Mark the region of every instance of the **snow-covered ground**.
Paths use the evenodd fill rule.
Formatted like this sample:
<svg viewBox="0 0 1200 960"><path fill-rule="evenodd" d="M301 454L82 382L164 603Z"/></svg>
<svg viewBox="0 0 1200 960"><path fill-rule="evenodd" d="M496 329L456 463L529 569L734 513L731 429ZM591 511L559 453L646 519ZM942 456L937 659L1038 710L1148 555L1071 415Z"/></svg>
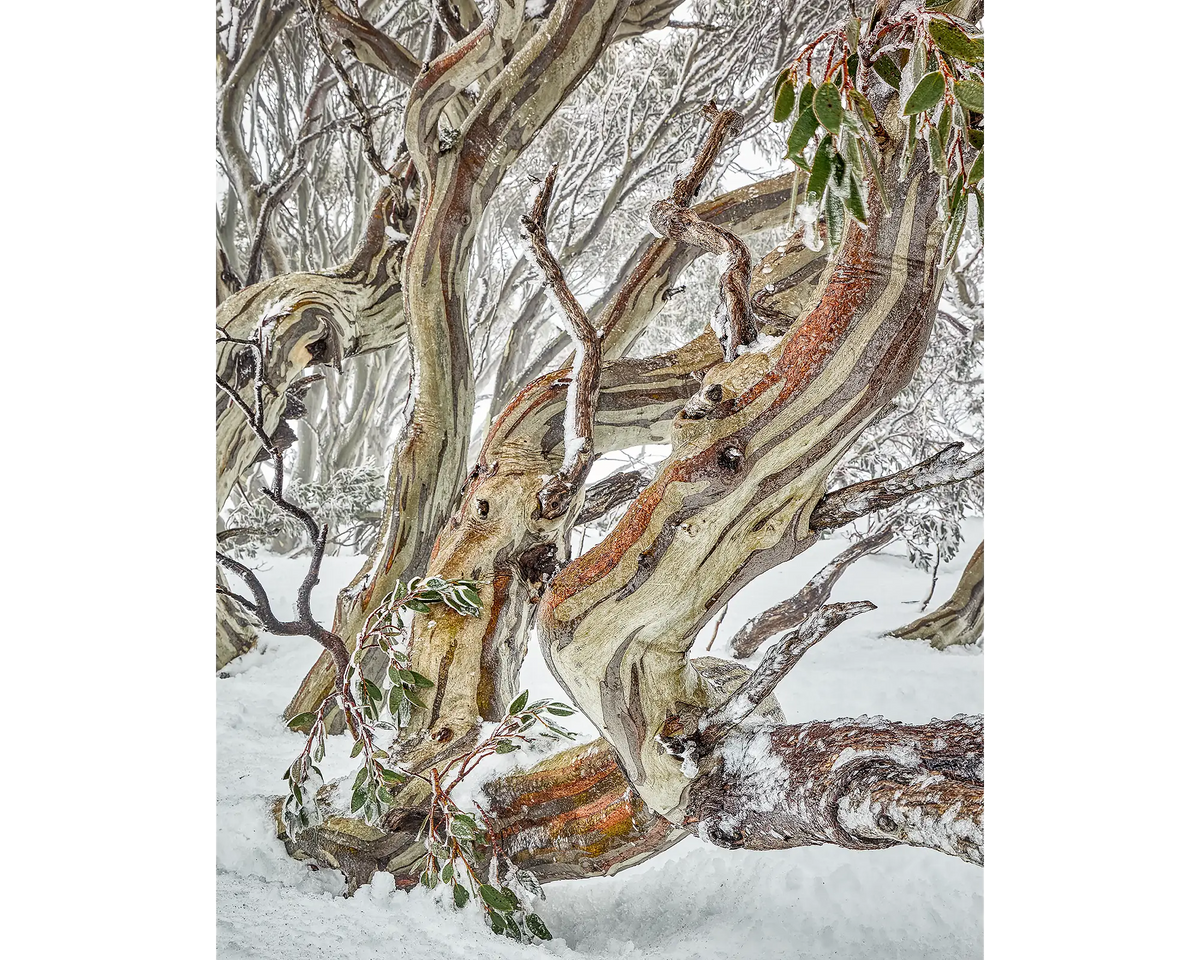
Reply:
<svg viewBox="0 0 1200 960"><path fill-rule="evenodd" d="M821 847L762 853L723 850L691 839L618 877L550 884L538 911L555 937L543 945L523 946L490 933L473 903L461 912L445 907L431 891L398 892L383 873L349 899L342 896L340 875L291 860L275 838L267 800L279 794L283 772L300 747L301 737L283 728L279 715L320 649L306 639L265 637L257 650L234 662L217 682L217 947L220 958L339 957L431 960L556 957L716 960L723 958L905 958L966 960L982 955L983 870L932 851L900 848L868 853ZM776 692L790 721L868 714L915 722L983 710L983 653L976 648L936 652L925 645L883 637L881 632L914 620L930 583L928 576L911 569L895 544L883 554L859 560L834 589L833 600L871 599L880 609L848 622L810 652ZM712 653L729 657L727 642L746 619L794 591L846 544L830 539L756 581L733 600ZM336 591L360 565L355 558L330 558L314 597L315 613L328 618ZM943 566L930 610L949 596L965 563L983 535L982 520L970 520L963 526L967 541L954 561ZM255 564L282 610L305 564L272 558ZM534 695L561 695L534 648L522 676ZM322 768L328 780L353 770L348 743L333 742Z"/></svg>

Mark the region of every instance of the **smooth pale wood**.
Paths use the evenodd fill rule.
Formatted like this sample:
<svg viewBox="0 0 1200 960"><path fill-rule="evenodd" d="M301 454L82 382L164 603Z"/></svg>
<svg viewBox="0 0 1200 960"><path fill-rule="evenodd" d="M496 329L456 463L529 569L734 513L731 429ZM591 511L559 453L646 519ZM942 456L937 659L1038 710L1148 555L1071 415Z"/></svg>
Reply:
<svg viewBox="0 0 1200 960"><path fill-rule="evenodd" d="M982 637L984 628L984 546L982 541L969 561L952 596L940 607L892 633L902 639L922 640L939 650L955 645L967 645L977 642Z"/></svg>

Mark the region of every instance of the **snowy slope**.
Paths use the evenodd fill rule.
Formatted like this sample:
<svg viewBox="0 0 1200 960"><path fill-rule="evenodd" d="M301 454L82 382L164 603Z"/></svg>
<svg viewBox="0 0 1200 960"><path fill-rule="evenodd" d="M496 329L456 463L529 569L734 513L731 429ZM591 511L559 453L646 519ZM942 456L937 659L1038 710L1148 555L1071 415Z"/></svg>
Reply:
<svg viewBox="0 0 1200 960"><path fill-rule="evenodd" d="M491 934L472 905L462 912L445 908L430 891L396 892L388 875L344 899L340 875L289 859L274 837L266 799L279 794L282 774L302 740L282 727L280 713L320 649L306 639L267 637L257 650L228 666L229 678L217 679L217 944L219 957L461 958L564 957L687 960L731 958L905 958L965 960L982 955L983 870L931 851L900 848L870 853L816 847L765 853L727 851L690 839L650 862L611 878L551 884L538 911L556 937L545 945L524 947ZM834 591L833 600L871 599L880 609L845 624L808 654L776 692L790 721L874 714L915 722L983 710L983 654L977 649L936 652L926 646L879 635L916 617L930 579L908 566L896 551L862 559L846 573ZM759 579L733 601L712 652L728 657L727 641L746 619L794 591L846 544L831 539ZM318 616L328 616L336 590L358 569L357 558L331 558L313 600ZM931 608L946 600L983 532L981 520L965 524L966 541L956 559L943 567ZM265 583L283 605L303 571L303 562L272 559L259 562ZM558 693L535 647L522 676L535 695ZM333 742L322 768L328 779L350 772L349 744Z"/></svg>

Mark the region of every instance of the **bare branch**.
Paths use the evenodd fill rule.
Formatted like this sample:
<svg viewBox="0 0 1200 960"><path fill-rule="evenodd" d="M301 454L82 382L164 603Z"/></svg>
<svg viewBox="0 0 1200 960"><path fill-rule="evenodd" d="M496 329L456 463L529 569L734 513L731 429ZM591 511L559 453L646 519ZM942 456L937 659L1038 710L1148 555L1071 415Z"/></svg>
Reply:
<svg viewBox="0 0 1200 960"><path fill-rule="evenodd" d="M359 122L350 126L362 137L364 154L376 174L388 184L398 204L404 204L404 193L403 184L393 169L389 169L382 159L375 144L372 130L375 118L369 110L363 97L333 48L324 31L320 7L317 0L306 0L309 13L318 42L328 62L341 80L343 91L359 115ZM345 16L336 5L326 2L322 6L335 8Z"/></svg>
<svg viewBox="0 0 1200 960"><path fill-rule="evenodd" d="M982 450L972 454L964 453L962 443L954 443L918 464L886 477L865 481L842 488L826 495L814 509L809 527L814 531L832 529L843 526L869 513L884 509L916 494L935 487L958 482L977 476L984 471L984 455Z"/></svg>
<svg viewBox="0 0 1200 960"><path fill-rule="evenodd" d="M727 362L738 357L738 347L755 342L758 333L749 295L751 264L749 251L744 242L734 234L702 219L688 208L716 158L726 134L735 136L742 127L742 116L733 110L718 111L713 103L705 108L705 116L713 121L713 125L699 153L686 173L676 180L672 197L654 204L650 216L651 225L661 236L702 247L707 251L725 258L725 268L721 275L722 302L715 325Z"/></svg>
<svg viewBox="0 0 1200 960"><path fill-rule="evenodd" d="M771 648L752 675L729 701L711 710L700 720L699 727L707 742L713 743L746 718L796 664L805 652L846 619L875 608L874 604L867 602L823 606L828 599L833 587L850 565L863 556L878 550L894 537L893 529L888 525L844 550L812 578L796 596L767 612L788 625L800 625L800 629L786 635ZM763 621L761 617L747 626Z"/></svg>
<svg viewBox="0 0 1200 960"><path fill-rule="evenodd" d="M564 461L561 470L544 485L538 496L542 518L551 520L563 515L580 489L593 460L595 416L599 394L600 339L590 320L568 287L560 266L549 249L545 232L546 211L552 194L557 170L557 166L550 168L530 213L522 217L522 224L527 232L532 257L569 325L575 345L575 357L564 416Z"/></svg>
<svg viewBox="0 0 1200 960"><path fill-rule="evenodd" d="M355 58L364 65L396 78L405 84L411 84L419 72L421 65L418 59L402 45L384 33L364 18L347 13L333 0L320 0L320 15L330 31Z"/></svg>
<svg viewBox="0 0 1200 960"><path fill-rule="evenodd" d="M832 562L811 580L795 595L766 610L747 622L734 636L731 644L734 656L749 656L769 638L780 632L804 623L829 596L829 590L849 565L866 553L873 553L893 538L892 524L888 524L875 533L867 536L834 558Z"/></svg>
<svg viewBox="0 0 1200 960"><path fill-rule="evenodd" d="M264 362L270 317L264 317L253 341L240 341L226 335L218 336L218 342L240 342L253 360L254 406L247 403L235 388L218 375L217 385L241 411L274 467L271 486L264 489L265 495L281 509L302 522L311 537L313 553L307 573L297 591L297 619L283 622L274 612L265 589L253 571L233 558L217 552L216 561L244 582L253 595L253 602L218 586L218 593L228 596L254 613L268 632L279 635L308 636L318 642L333 656L340 676L344 676L350 657L338 637L320 625L311 612L311 595L318 581L328 533L327 527L318 525L310 513L284 497L283 488L284 469L282 448L267 434L265 426L266 407L264 401ZM312 378L305 378L304 387L312 382Z"/></svg>
<svg viewBox="0 0 1200 960"><path fill-rule="evenodd" d="M610 510L636 497L650 482L646 475L636 469L611 475L586 489L584 502L576 521L577 526L597 520Z"/></svg>

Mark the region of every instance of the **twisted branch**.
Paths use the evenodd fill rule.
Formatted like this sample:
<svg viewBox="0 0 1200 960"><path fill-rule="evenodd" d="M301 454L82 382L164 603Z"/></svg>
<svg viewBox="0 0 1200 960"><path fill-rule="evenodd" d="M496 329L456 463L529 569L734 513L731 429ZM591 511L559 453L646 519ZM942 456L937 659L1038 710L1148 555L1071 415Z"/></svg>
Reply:
<svg viewBox="0 0 1200 960"><path fill-rule="evenodd" d="M575 354L564 419L564 461L561 470L545 484L537 495L543 519L554 519L563 515L581 488L594 456L594 426L599 393L600 339L588 316L569 289L560 266L549 249L545 231L546 213L556 178L557 166L553 166L547 174L530 213L521 217L534 262L542 274L554 300L567 320L575 346Z"/></svg>

